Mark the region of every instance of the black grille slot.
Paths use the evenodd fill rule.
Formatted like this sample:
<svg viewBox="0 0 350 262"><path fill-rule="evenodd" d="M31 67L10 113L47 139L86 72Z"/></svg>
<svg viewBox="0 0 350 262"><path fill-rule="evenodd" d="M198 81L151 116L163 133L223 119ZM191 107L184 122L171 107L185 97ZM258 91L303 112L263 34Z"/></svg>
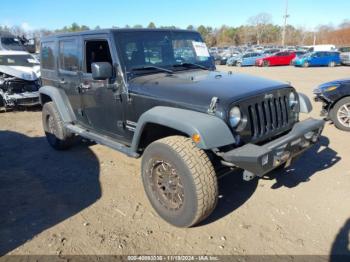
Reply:
<svg viewBox="0 0 350 262"><path fill-rule="evenodd" d="M252 104L248 106L248 116L249 120L252 139L255 139L267 136L272 132L277 133L284 130L290 123L290 110L288 104L288 95L282 95L280 96L276 96L272 98L266 99L260 102Z"/></svg>

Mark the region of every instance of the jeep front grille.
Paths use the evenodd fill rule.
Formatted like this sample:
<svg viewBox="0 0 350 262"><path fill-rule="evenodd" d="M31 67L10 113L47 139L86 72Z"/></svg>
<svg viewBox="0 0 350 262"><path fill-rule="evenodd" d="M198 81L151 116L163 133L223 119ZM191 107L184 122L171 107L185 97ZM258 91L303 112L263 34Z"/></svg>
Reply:
<svg viewBox="0 0 350 262"><path fill-rule="evenodd" d="M285 88L272 93L270 96L261 95L242 102L240 104L241 109L246 117L247 121L245 128L240 132L242 142L258 142L267 140L292 128L292 127L297 120L297 114L289 107L289 95L291 92L291 88Z"/></svg>
<svg viewBox="0 0 350 262"><path fill-rule="evenodd" d="M288 105L288 101L286 96L271 99L258 103L249 106L249 119L251 123L251 131L253 138L261 136L269 132L283 127L287 125L289 120Z"/></svg>

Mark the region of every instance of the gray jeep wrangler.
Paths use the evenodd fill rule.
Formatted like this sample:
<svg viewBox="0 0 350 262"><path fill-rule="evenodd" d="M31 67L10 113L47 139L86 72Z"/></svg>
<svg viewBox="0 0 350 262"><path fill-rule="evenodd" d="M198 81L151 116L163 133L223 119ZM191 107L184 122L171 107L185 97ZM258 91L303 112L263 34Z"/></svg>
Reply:
<svg viewBox="0 0 350 262"><path fill-rule="evenodd" d="M191 227L210 215L214 209L218 199L217 170L224 168L243 168L243 179L250 180L263 175L280 166L290 163L291 159L316 143L323 129L324 121L312 119L299 122L299 113L311 112L311 103L305 95L297 93L289 84L241 74L218 72L199 33L194 31L177 30L113 29L55 35L44 38L41 44L42 86L39 91L43 111L42 115L43 125L49 143L54 149L62 150L71 147L73 139L79 136L122 152L133 158L142 157L142 178L146 194L157 213L170 224L180 227Z"/></svg>

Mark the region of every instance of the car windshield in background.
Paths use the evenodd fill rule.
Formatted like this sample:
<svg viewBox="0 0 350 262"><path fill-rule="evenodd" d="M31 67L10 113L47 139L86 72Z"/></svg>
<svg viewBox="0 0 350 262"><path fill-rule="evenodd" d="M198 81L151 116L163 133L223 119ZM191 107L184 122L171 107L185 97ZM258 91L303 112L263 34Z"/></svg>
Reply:
<svg viewBox="0 0 350 262"><path fill-rule="evenodd" d="M212 68L214 65L207 48L199 34L195 32L159 31L149 32L138 31L134 32L119 32L115 33L117 45L122 58L122 62L128 73L129 72L137 72L138 74L153 71L165 71L164 69L176 71L177 70L185 70L197 68L205 69L208 68Z"/></svg>
<svg viewBox="0 0 350 262"><path fill-rule="evenodd" d="M339 52L350 52L350 47L341 47L343 48L339 48Z"/></svg>
<svg viewBox="0 0 350 262"><path fill-rule="evenodd" d="M19 40L19 39L12 37L1 37L1 43L6 46L21 46L21 44Z"/></svg>
<svg viewBox="0 0 350 262"><path fill-rule="evenodd" d="M35 58L30 55L0 55L0 65L11 66L19 66L32 67L35 65L39 65L39 63Z"/></svg>

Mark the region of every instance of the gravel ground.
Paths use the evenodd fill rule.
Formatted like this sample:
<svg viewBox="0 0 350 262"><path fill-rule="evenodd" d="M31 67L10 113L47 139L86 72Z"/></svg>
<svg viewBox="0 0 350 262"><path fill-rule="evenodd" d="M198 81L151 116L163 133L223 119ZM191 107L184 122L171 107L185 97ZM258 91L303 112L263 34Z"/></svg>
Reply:
<svg viewBox="0 0 350 262"><path fill-rule="evenodd" d="M349 240L350 222L350 145L349 134L338 130L333 125L327 124L319 145L309 150L287 170L273 172L269 177L249 182L242 182L241 172L236 171L220 179L220 198L217 208L211 217L195 228L181 229L168 225L155 214L145 196L140 179L140 160L131 159L104 146L81 144L66 152L57 152L50 148L45 139L41 124L41 111L32 111L0 113L0 254L92 254L213 254L217 255L232 254L286 254L290 255L305 254L327 255L333 253L350 254ZM312 89L322 82L350 76L350 67L322 68L303 68L285 67L263 68L229 68L223 65L219 70L229 70L257 75L279 80L288 81L300 91L312 97ZM315 104L311 116L318 117L320 106Z"/></svg>

